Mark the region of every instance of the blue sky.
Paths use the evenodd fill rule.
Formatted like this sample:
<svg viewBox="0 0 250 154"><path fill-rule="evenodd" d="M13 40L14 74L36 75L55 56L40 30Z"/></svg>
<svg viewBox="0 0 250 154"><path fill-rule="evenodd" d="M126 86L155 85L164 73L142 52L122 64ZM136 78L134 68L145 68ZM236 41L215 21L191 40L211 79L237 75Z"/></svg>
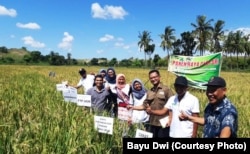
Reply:
<svg viewBox="0 0 250 154"><path fill-rule="evenodd" d="M118 60L132 58L130 57L144 59L144 53L139 49L137 44L139 40L138 34L144 30L149 31L156 47L152 57L155 53L163 57L168 53L159 47L161 40L159 35L164 33L165 27L170 26L175 29L175 36L179 37L182 32L194 30L190 23L196 23L196 17L199 15L205 15L208 19L214 19L213 25L218 20L225 20L224 30L234 31L239 29L250 34L250 12L249 8L250 4L250 0L153 0L97 0L95 1L89 0L0 0L0 46L4 46L8 48L18 48L25 47L31 51L40 51L44 56L53 51L65 56L69 53L76 59L109 58L107 59L117 58Z"/></svg>

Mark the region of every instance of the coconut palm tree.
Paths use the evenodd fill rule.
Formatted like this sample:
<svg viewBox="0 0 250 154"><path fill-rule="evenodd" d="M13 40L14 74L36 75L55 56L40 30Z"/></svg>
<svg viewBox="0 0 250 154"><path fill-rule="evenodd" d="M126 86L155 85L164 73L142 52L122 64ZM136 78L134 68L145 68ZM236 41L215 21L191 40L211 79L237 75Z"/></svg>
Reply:
<svg viewBox="0 0 250 154"><path fill-rule="evenodd" d="M190 24L196 29L193 32L197 39L198 43L197 49L200 51L200 54L202 57L205 51L205 50L209 50L209 43L212 33L213 27L211 25L211 21L212 23L213 19L206 21L206 16L202 15L198 15L196 21L197 22L196 24L192 23Z"/></svg>
<svg viewBox="0 0 250 154"><path fill-rule="evenodd" d="M196 50L195 52L193 52L194 48L195 50L196 42L194 41L195 39L192 34L192 33L188 31L186 32L181 33L181 42L182 46L181 44L183 50L181 54L184 55L189 56L193 56L194 53L195 55Z"/></svg>
<svg viewBox="0 0 250 154"><path fill-rule="evenodd" d="M146 49L146 54L149 56L150 68L152 63L151 62L151 56L153 53L155 49L155 44L150 45L149 43L147 50Z"/></svg>
<svg viewBox="0 0 250 154"><path fill-rule="evenodd" d="M224 52L231 57L231 56L233 49L232 50L233 39L234 35L233 37L233 33L231 30L225 37L225 39L223 45Z"/></svg>
<svg viewBox="0 0 250 154"><path fill-rule="evenodd" d="M145 30L141 33L139 31L139 35L138 36L140 40L139 39L138 45L140 49L140 51L143 49L145 56L145 67L147 67L146 58L146 54L148 50L149 43L154 40L151 39L151 37L150 33L152 33Z"/></svg>
<svg viewBox="0 0 250 154"><path fill-rule="evenodd" d="M215 24L213 28L212 36L212 40L211 43L212 43L211 47L211 51L214 52L220 52L222 51L222 47L220 43L220 42L224 40L224 33L223 28L225 24L225 22L221 20L218 20Z"/></svg>
<svg viewBox="0 0 250 154"><path fill-rule="evenodd" d="M174 43L176 39L174 35L173 34L175 30L176 29L171 28L171 26L169 26L165 27L165 29L164 34L160 34L160 36L162 40L161 44L160 45L160 46L164 51L167 50L167 59L169 59L169 51L173 49L173 41Z"/></svg>
<svg viewBox="0 0 250 154"><path fill-rule="evenodd" d="M231 31L227 34L229 35L226 35L223 45L223 48L226 55L227 56L229 55L230 57L230 61L231 59L230 64L230 68L232 71L232 56L233 50L232 46L234 37L233 35L234 35L232 31Z"/></svg>
<svg viewBox="0 0 250 154"><path fill-rule="evenodd" d="M244 46L244 51L245 49L244 56L244 64L243 68L245 68L246 60L246 59L250 54L250 43L249 38L250 40L250 34L243 36Z"/></svg>
<svg viewBox="0 0 250 154"><path fill-rule="evenodd" d="M244 53L245 48L244 45L245 40L244 42L243 32L239 30L235 32L230 31L228 35L227 35L224 45L225 50L226 48L227 53L229 53L232 61L232 54L235 55L236 55L237 61L237 70L238 68L238 64L239 60L238 59L238 55ZM232 66L231 64L231 68L232 70Z"/></svg>
<svg viewBox="0 0 250 154"><path fill-rule="evenodd" d="M238 30L239 31L236 31L234 39L234 50L236 54L237 60L237 69L238 71L238 66L239 60L238 58L239 54L245 53L244 52L244 41L243 37L244 35L242 31Z"/></svg>
<svg viewBox="0 0 250 154"><path fill-rule="evenodd" d="M172 43L173 47L173 55L181 55L182 53L181 49L182 51L182 40L181 39L177 39L176 41Z"/></svg>

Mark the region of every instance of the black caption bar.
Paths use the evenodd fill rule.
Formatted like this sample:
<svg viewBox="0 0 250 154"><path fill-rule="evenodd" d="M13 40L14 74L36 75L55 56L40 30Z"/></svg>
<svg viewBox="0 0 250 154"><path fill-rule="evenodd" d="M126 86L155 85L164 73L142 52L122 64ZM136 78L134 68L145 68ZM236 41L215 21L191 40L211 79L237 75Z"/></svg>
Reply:
<svg viewBox="0 0 250 154"><path fill-rule="evenodd" d="M131 152L155 152L160 153L173 152L183 152L181 151L194 152L233 152L248 153L249 151L250 139L245 138L227 139L214 139L192 138L177 138L179 139L168 138L164 139L160 138L123 138L123 153L126 154L131 154Z"/></svg>

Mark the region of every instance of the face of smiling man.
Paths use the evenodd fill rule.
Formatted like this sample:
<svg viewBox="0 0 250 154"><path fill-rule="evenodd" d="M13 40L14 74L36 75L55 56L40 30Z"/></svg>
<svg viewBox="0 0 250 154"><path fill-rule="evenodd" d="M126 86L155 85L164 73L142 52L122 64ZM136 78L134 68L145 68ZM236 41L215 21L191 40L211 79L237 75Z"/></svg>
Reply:
<svg viewBox="0 0 250 154"><path fill-rule="evenodd" d="M153 72L149 75L150 83L151 81L152 85L157 86L160 82L160 78L159 74L155 73L157 72Z"/></svg>
<svg viewBox="0 0 250 154"><path fill-rule="evenodd" d="M208 86L206 91L206 95L209 101L209 103L213 104L217 104L219 102L225 97L226 93L226 88L224 87L212 86Z"/></svg>

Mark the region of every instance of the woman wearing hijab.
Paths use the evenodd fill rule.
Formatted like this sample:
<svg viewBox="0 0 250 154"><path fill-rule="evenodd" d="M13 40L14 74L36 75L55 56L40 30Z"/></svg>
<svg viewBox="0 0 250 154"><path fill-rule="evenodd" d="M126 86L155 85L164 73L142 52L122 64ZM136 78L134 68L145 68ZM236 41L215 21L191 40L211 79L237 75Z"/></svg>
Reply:
<svg viewBox="0 0 250 154"><path fill-rule="evenodd" d="M110 92L109 102L111 102L110 107L112 117L117 117L118 108L117 104L117 100L116 89L115 90L116 84L116 73L114 69L112 68L108 68L106 72L106 75L105 80L106 78L105 87L112 92Z"/></svg>
<svg viewBox="0 0 250 154"><path fill-rule="evenodd" d="M111 89L111 91L114 91L115 93L114 88L116 85L116 73L114 69L112 68L108 68L106 72L106 77L105 78L106 80L105 87L107 87Z"/></svg>
<svg viewBox="0 0 250 154"><path fill-rule="evenodd" d="M106 75L106 70L104 69L100 69L98 74L101 74L104 78Z"/></svg>
<svg viewBox="0 0 250 154"><path fill-rule="evenodd" d="M117 96L118 110L118 119L124 120L128 120L128 117L132 117L131 116L128 109L126 108L128 104L129 106L130 100L130 85L126 83L126 79L124 74L118 74L116 78L116 88L115 86Z"/></svg>
<svg viewBox="0 0 250 154"><path fill-rule="evenodd" d="M99 70L98 74L102 75L103 79L103 84L105 87L106 79L107 71L106 70L102 68L102 69Z"/></svg>
<svg viewBox="0 0 250 154"><path fill-rule="evenodd" d="M128 126L128 123L132 116L132 109L129 110L127 107L128 106L130 102L130 98L131 90L130 85L126 83L126 79L124 74L118 74L116 78L116 88L115 86L117 96L118 112L118 117L120 126L118 127L121 128L123 130L122 135L123 137L127 137L129 133L130 127L130 123Z"/></svg>
<svg viewBox="0 0 250 154"><path fill-rule="evenodd" d="M132 104L134 106L138 106L142 105L144 100L146 99L147 91L144 86L144 85L140 79L137 78L133 80L131 86L132 94L130 100L130 104ZM149 115L143 110L133 110L131 121L133 123L143 123L146 128L149 119Z"/></svg>

